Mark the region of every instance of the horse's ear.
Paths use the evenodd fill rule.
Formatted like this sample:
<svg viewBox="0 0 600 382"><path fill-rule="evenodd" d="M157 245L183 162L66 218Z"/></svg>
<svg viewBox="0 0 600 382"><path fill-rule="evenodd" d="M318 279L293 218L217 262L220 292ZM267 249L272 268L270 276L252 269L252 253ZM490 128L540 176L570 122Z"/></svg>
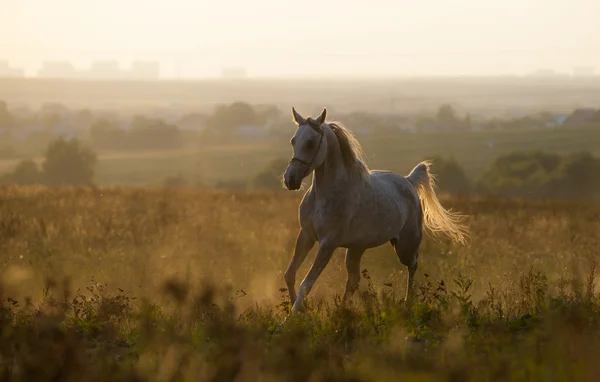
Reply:
<svg viewBox="0 0 600 382"><path fill-rule="evenodd" d="M320 116L316 120L319 125L323 124L325 121L327 113L327 110L325 106Z"/></svg>
<svg viewBox="0 0 600 382"><path fill-rule="evenodd" d="M299 125L301 125L306 124L306 120L297 112L296 111L294 107L292 107L292 112L294 121Z"/></svg>

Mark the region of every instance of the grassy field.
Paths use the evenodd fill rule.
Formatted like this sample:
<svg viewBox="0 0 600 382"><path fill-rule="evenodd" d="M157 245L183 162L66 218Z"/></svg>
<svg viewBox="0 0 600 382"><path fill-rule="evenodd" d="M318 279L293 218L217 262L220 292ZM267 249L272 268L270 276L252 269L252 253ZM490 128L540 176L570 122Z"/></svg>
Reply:
<svg viewBox="0 0 600 382"><path fill-rule="evenodd" d="M371 168L388 169L406 174L418 162L427 156L438 155L455 158L463 167L469 177L474 178L480 175L495 158L516 150L540 150L559 153L569 153L577 151L588 151L595 155L600 155L600 126L585 128L565 127L543 130L431 133L413 134L407 133L367 135L358 137L365 151L367 160ZM291 145L285 140L256 143L238 142L228 145L212 146L176 151L163 151L100 153L96 174L96 182L102 186L152 186L161 184L166 177L181 173L194 185L198 180L209 186L221 181L250 178L265 167L270 160L277 158L290 158L292 154ZM0 174L10 172L16 164L15 160L0 160ZM492 150L488 145L491 141L494 145ZM290 138L294 128L290 125ZM38 156L37 161L41 162L42 158Z"/></svg>
<svg viewBox="0 0 600 382"><path fill-rule="evenodd" d="M423 240L417 276L418 298L412 305L403 302L407 272L388 245L368 251L365 255L360 293L348 307L339 303L346 277L342 250L338 251L310 294L307 313L292 320L280 331L275 330L289 309L283 279L297 232L297 207L301 193L189 190L4 188L0 192L0 261L2 272L0 316L0 380L181 381L403 381L594 381L600 371L596 356L600 350L600 291L595 283L594 266L599 254L600 205L582 202L529 202L483 199L442 200L444 205L469 215L471 241L465 247ZM314 249L297 275L300 281L315 257Z"/></svg>

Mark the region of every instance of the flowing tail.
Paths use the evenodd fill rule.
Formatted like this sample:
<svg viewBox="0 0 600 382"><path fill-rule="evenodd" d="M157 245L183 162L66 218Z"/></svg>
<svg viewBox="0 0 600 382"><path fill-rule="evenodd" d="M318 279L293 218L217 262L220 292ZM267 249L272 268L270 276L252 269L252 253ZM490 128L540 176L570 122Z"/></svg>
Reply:
<svg viewBox="0 0 600 382"><path fill-rule="evenodd" d="M429 234L435 238L439 238L440 233L446 234L449 238L455 242L465 244L468 238L467 228L461 224L465 216L446 210L440 203L435 192L436 185L434 176L430 171L431 161L423 161L414 167L407 177L409 181L415 188L419 196L423 212L424 224Z"/></svg>

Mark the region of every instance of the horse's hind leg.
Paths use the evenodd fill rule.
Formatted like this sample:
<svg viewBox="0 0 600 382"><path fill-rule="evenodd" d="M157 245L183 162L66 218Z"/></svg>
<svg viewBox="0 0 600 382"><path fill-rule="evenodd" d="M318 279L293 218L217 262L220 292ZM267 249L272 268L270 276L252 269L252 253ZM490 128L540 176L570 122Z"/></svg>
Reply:
<svg viewBox="0 0 600 382"><path fill-rule="evenodd" d="M414 259L411 265L408 265L408 271L407 290L405 298L405 301L408 301L411 294L412 294L413 290L414 277L417 269L418 267L418 251L415 251L413 255L413 259Z"/></svg>
<svg viewBox="0 0 600 382"><path fill-rule="evenodd" d="M408 270L407 290L405 299L407 302L413 290L414 277L418 267L418 258L419 254L418 250L420 245L421 235L410 236L405 233L400 236L400 240L396 239L391 240L391 243L400 261L403 265L407 266Z"/></svg>
<svg viewBox="0 0 600 382"><path fill-rule="evenodd" d="M350 296L358 289L360 281L360 265L362 257L366 249L360 248L349 248L346 252L345 262L347 273L347 279L345 291L343 300L345 303Z"/></svg>
<svg viewBox="0 0 600 382"><path fill-rule="evenodd" d="M284 277L289 293L291 304L294 304L296 300L295 284L296 276L298 270L306 258L307 255L315 244L316 240L309 236L305 231L301 229L298 235L293 256Z"/></svg>

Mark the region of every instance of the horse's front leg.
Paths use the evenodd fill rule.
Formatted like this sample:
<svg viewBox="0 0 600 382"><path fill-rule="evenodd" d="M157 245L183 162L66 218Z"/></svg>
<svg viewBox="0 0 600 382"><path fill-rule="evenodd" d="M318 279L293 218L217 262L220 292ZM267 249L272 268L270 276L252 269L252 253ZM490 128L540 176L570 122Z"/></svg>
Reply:
<svg viewBox="0 0 600 382"><path fill-rule="evenodd" d="M336 248L337 247L324 241L320 243L320 247L314 262L308 273L302 282L300 286L298 295L292 308L292 314L302 309L302 305L305 298L309 293L317 279L320 275L330 260Z"/></svg>
<svg viewBox="0 0 600 382"><path fill-rule="evenodd" d="M309 236L305 231L301 229L297 238L293 257L284 276L290 298L291 304L294 304L296 300L295 285L295 281L297 272L315 243L315 239Z"/></svg>

